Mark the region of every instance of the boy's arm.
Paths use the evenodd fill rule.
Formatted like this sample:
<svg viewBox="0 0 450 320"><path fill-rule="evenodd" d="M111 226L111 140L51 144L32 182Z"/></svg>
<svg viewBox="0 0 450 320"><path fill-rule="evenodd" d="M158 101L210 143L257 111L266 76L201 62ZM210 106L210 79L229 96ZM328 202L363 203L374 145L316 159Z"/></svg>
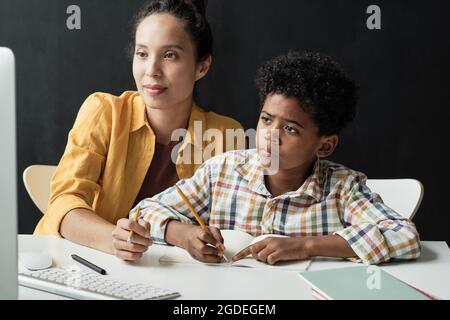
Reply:
<svg viewBox="0 0 450 320"><path fill-rule="evenodd" d="M219 229L210 226L207 230L203 230L200 227L189 224L185 224L175 220L172 220L167 223L165 238L167 243L173 245L180 247L188 251L191 256L200 261L208 263L219 263L223 261L223 259L225 248L223 244L223 239Z"/></svg>
<svg viewBox="0 0 450 320"><path fill-rule="evenodd" d="M318 256L325 257L349 258L353 258L358 257L352 248L345 239L338 235L327 235L323 236L314 236L309 238L308 243L304 246L308 254L308 257L314 257Z"/></svg>
<svg viewBox="0 0 450 320"><path fill-rule="evenodd" d="M317 256L349 258L357 257L355 253L349 244L341 237L337 235L327 235L323 236L297 237L268 237L245 248L235 255L232 260L237 261L251 255L256 259L270 264L274 264L280 261L303 260Z"/></svg>
<svg viewBox="0 0 450 320"><path fill-rule="evenodd" d="M197 224L196 221L189 208L178 193L175 187L174 186L153 197L142 200L130 213L131 218L138 206L141 208L141 215L143 219L149 222L151 226L151 237L157 243L166 244L166 230L168 223L172 220L176 220L186 224ZM176 184L187 197L192 205L206 224L208 224L209 218L211 191L212 186L210 176L210 169L206 163L199 167L193 177L185 180L181 180Z"/></svg>
<svg viewBox="0 0 450 320"><path fill-rule="evenodd" d="M349 186L342 195L341 199L344 210L342 218L346 228L333 234L338 235L345 239L359 258L366 264L376 264L388 261L392 258L403 259L412 259L420 257L420 245L419 236L415 226L410 220L402 217L390 208L384 204L378 194L372 193L365 183L366 178L363 174L356 177L351 177L347 183Z"/></svg>

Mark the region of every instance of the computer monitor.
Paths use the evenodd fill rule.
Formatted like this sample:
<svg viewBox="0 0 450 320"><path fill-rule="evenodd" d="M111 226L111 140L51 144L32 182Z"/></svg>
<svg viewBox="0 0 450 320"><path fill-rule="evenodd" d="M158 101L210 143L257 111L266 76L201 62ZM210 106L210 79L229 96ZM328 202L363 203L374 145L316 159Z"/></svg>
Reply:
<svg viewBox="0 0 450 320"><path fill-rule="evenodd" d="M13 52L9 48L0 47L0 139L1 143L0 162L0 242L0 299L16 299L18 293L17 270L17 176L16 153L16 119L15 96L15 61Z"/></svg>

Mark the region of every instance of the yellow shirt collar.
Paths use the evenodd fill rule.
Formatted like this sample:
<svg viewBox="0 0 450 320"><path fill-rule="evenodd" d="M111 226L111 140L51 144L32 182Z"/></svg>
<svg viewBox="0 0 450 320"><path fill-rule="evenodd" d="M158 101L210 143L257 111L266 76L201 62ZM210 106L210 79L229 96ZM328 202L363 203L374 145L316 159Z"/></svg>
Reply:
<svg viewBox="0 0 450 320"><path fill-rule="evenodd" d="M185 136L185 144L189 143L201 149L202 149L203 145L203 136L202 136L205 131L206 123L206 116L204 111L194 102L193 102L187 131L190 133ZM148 123L146 115L146 107L144 102L141 96L138 93L133 99L133 111L131 128L131 132L137 131L141 128L146 125L150 126ZM195 131L195 122L201 123L201 133L199 130L199 126L197 123L197 134Z"/></svg>

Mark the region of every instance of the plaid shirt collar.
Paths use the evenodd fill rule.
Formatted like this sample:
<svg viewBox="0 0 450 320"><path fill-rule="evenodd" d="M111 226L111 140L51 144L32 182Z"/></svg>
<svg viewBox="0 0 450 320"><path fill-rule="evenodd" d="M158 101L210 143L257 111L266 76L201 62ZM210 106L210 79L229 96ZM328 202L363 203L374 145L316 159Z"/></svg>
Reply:
<svg viewBox="0 0 450 320"><path fill-rule="evenodd" d="M272 197L271 193L267 190L264 180L264 170L261 164L257 151L253 151L240 163L236 166L236 170L247 182L248 188L254 192L268 197ZM318 203L322 199L324 182L323 179L322 167L320 159L317 159L314 165L312 174L307 178L300 188L295 191L290 191L280 196L285 197L295 197L308 196L312 198Z"/></svg>

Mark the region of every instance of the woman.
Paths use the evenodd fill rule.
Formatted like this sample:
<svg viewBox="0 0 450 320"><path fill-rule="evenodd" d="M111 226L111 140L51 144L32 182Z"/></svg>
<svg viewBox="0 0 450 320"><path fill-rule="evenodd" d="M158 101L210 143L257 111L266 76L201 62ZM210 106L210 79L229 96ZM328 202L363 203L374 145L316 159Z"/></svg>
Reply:
<svg viewBox="0 0 450 320"><path fill-rule="evenodd" d="M141 257L151 243L148 223L129 223L126 218L130 209L141 199L159 193L180 179L191 177L204 159L197 163L191 160L206 146L194 133L194 128L200 124L201 130L215 129L224 133L226 129L242 129L238 121L210 112L204 112L193 101L194 84L206 75L212 62L212 34L205 16L206 4L202 1L162 0L152 1L141 10L136 19L133 73L138 92L124 92L120 97L104 93L95 93L88 98L81 108L69 136L66 149L51 182L51 195L47 212L36 227L35 234L45 234L61 236L74 242L113 254L124 260L135 260ZM184 141L171 141L172 133L179 128L188 130ZM222 152L224 148L215 148L212 155ZM132 241L128 236L133 231Z"/></svg>

